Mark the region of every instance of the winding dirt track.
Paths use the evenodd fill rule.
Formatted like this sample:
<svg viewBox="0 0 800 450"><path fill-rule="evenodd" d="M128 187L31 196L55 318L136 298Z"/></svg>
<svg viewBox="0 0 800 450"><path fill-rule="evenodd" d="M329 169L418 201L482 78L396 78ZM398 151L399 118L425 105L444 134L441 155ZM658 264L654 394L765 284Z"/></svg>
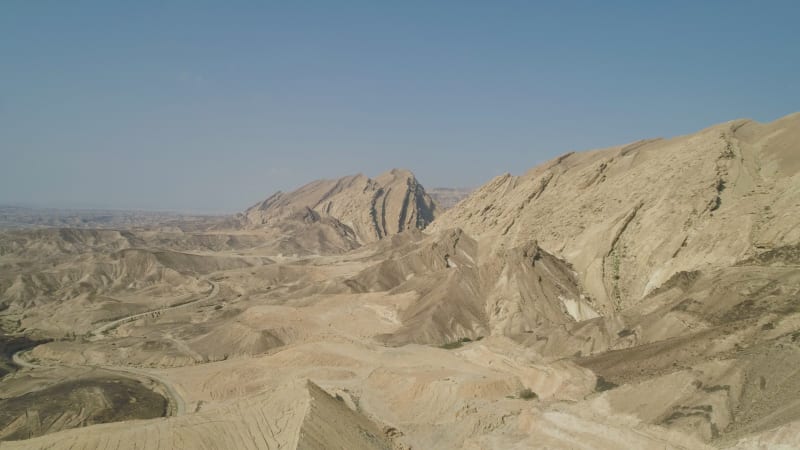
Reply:
<svg viewBox="0 0 800 450"><path fill-rule="evenodd" d="M162 308L138 313L115 320L102 325L89 333L92 337L98 337L119 326L139 319L169 311L187 307L202 301L211 300L216 297L219 291L219 286L215 283L207 280L210 285L211 283L211 290L206 297L193 300L177 305Z"/></svg>
<svg viewBox="0 0 800 450"><path fill-rule="evenodd" d="M22 368L35 369L66 367L89 367L100 368L110 371L120 373L127 377L144 378L162 386L169 398L170 410L169 415L179 416L187 413L184 399L177 391L174 385L167 380L147 370L133 367L122 366L70 365L42 365L29 362L23 356L29 349L16 352L12 356L12 362ZM123 324L165 312L187 307L200 302L214 299L219 294L219 288L216 283L208 281L211 286L211 290L207 296L193 300L177 305L139 313L124 317L102 325L89 333L95 339L102 339L107 332Z"/></svg>

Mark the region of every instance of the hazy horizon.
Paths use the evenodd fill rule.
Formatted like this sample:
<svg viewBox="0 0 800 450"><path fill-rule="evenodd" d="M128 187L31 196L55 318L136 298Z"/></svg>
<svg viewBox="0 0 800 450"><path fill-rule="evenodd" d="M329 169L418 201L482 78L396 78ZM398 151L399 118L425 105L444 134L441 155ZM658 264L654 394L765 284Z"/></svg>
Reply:
<svg viewBox="0 0 800 450"><path fill-rule="evenodd" d="M0 4L0 56L0 204L79 209L106 209L226 213L240 211L278 190L291 190L312 180L361 173L374 176L396 166L412 170L426 187L476 187L502 172L520 173L561 153L623 144L640 139L688 134L717 123L742 117L767 122L800 110L800 84L796 79L800 61L792 57L800 39L793 21L800 9L796 2L671 2L665 5L618 1L541 5L518 1L492 5L469 2L382 4L365 2L250 5L236 2L222 6L181 2L110 5L102 3L38 3L15 1Z"/></svg>

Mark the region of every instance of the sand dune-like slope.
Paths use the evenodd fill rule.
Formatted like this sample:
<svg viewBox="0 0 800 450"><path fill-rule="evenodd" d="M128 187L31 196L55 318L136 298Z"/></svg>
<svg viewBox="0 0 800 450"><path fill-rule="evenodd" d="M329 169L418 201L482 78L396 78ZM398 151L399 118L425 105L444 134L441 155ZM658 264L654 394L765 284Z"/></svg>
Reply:
<svg viewBox="0 0 800 450"><path fill-rule="evenodd" d="M330 448L361 450L372 449L393 449L392 444L377 426L364 417L354 412L313 383L299 382L283 386L280 390L189 416L140 422L133 427L125 423L102 425L94 428L94 433L87 434L84 430L70 431L21 442L4 442L2 448L35 448L68 449L78 446L87 449L133 449L138 448L167 449L182 448L205 449L231 448L244 449L279 449L286 448L307 449Z"/></svg>

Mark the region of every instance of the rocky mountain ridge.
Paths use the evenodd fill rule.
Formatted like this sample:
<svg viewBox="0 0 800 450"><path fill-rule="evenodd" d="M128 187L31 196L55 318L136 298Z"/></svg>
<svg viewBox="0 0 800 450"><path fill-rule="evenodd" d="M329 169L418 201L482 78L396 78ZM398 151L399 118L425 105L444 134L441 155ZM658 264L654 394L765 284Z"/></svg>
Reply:
<svg viewBox="0 0 800 450"><path fill-rule="evenodd" d="M618 147L582 153L568 153L517 177L506 174L493 179L451 210L446 211L431 227L432 232L458 226L489 248L511 247L535 238L542 247L575 266L582 284L607 313L635 304L679 272L730 266L767 250L800 243L800 230L795 223L800 214L800 159L796 146L800 138L800 114L791 115L769 124L742 119L707 128L695 134L668 139L645 140Z"/></svg>
<svg viewBox="0 0 800 450"><path fill-rule="evenodd" d="M317 180L288 193L278 192L248 209L241 215L245 226L251 228L275 227L288 222L298 222L298 214L305 223L317 223L324 219L338 222L344 235L350 235L357 244L370 243L411 228L422 229L433 221L437 212L436 204L411 172L403 169L393 169L372 179L360 174L332 180Z"/></svg>

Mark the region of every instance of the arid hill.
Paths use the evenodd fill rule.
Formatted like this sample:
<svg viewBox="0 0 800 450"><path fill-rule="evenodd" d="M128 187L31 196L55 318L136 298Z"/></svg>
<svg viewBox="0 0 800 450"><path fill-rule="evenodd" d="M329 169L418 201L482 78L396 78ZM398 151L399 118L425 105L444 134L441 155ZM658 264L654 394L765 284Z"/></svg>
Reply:
<svg viewBox="0 0 800 450"><path fill-rule="evenodd" d="M435 219L436 205L412 173L406 170L394 169L373 179L360 174L333 180L321 180L310 183L290 193L279 192L246 210L242 217L248 227L287 227L286 223L319 224L323 221L328 221L324 225L356 244L369 243L411 228L422 229Z"/></svg>
<svg viewBox="0 0 800 450"><path fill-rule="evenodd" d="M393 294L414 293L417 298L397 318L404 326L392 334L378 337L380 341L395 345L411 343L444 344L491 335L511 335L535 329L543 323L560 325L598 316L585 299L570 267L531 242L493 254L479 254L477 243L459 229L451 229L423 239L411 245L406 243L389 247L389 251L382 253L382 261L369 267L345 282L354 292L385 291Z"/></svg>
<svg viewBox="0 0 800 450"><path fill-rule="evenodd" d="M768 251L800 242L800 181L797 176L800 171L800 113L767 124L742 119L712 127L695 134L668 139L647 140L603 150L567 154L517 177L506 175L497 177L436 221L433 230L458 227L491 248L507 248L535 238L543 248L573 265L582 283L606 314L635 304L679 272L726 267Z"/></svg>
<svg viewBox="0 0 800 450"><path fill-rule="evenodd" d="M766 124L741 119L677 138L649 140L603 150L567 154L521 175L497 177L442 214L410 172L394 170L372 180L361 175L312 183L288 194L278 193L233 220L195 221L187 229L174 222L132 230L26 229L0 232L0 322L2 358L0 437L2 448L118 448L461 449L584 448L615 449L800 448L800 113Z"/></svg>

